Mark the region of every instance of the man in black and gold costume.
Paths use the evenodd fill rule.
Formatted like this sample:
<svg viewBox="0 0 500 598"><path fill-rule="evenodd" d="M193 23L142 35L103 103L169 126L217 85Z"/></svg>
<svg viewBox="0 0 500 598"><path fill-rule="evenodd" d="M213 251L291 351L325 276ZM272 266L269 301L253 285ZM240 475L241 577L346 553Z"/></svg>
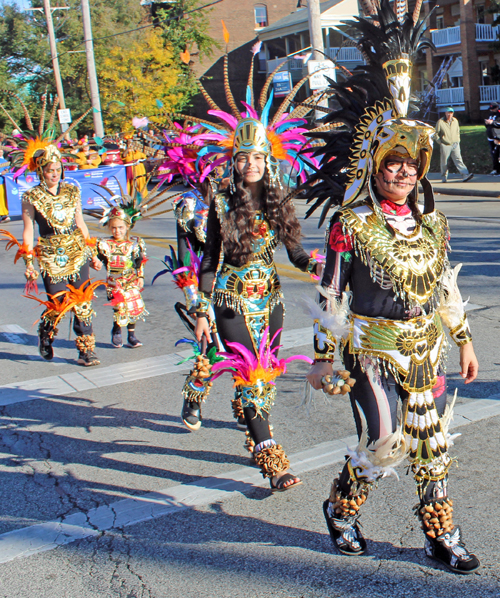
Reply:
<svg viewBox="0 0 500 598"><path fill-rule="evenodd" d="M407 14L405 2L396 2L396 16L385 0L372 19L361 19L353 25L361 34L359 43L370 62L343 83L332 84L331 93L336 95L342 107L324 119L332 127L312 134L325 140L322 167L311 182L310 199L316 201L311 211L326 201L321 219L332 205L340 206L332 217L327 238L327 260L321 285L320 309L313 310L315 362L307 378L316 390L325 385L325 376L330 377L337 343L345 366L356 382L350 394L359 440L357 449L349 451L343 469L333 483L329 497L324 503L324 514L333 543L342 554L359 555L367 548L358 525L359 511L372 489L404 459L409 458L419 497L416 513L424 530L426 554L456 573L470 574L479 568L479 560L464 547L460 530L452 521L453 503L448 494L448 473L452 460L448 451L453 441L448 432L452 406L447 406L444 355L447 342L443 324L460 350L461 374L467 384L476 379L478 368L463 303L456 282L459 266L452 271L446 254L449 237L447 218L435 209L432 189L426 177L430 162L434 129L425 123L407 118L412 55L427 42L421 39L424 25L417 26L418 14ZM418 204L417 182L423 185L424 206Z"/></svg>

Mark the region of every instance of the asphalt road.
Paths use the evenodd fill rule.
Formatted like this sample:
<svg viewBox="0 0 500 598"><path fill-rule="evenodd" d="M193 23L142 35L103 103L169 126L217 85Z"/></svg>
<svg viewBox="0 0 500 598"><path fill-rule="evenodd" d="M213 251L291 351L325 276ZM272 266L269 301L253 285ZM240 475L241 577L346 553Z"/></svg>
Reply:
<svg viewBox="0 0 500 598"><path fill-rule="evenodd" d="M68 340L68 319L61 325L54 362L44 362L37 355L35 321L41 311L23 295L22 267L0 248L0 479L0 596L7 598L185 598L343 597L356 598L413 596L454 597L500 597L499 574L500 519L498 502L500 395L498 338L500 334L500 217L498 199L438 197L438 206L451 219L452 264L463 263L460 280L464 298L470 297L470 316L481 373L476 383L465 386L458 375L458 352L452 348L449 355L449 395L458 389L456 424L461 434L452 450L458 461L449 480L457 517L468 546L478 554L484 567L467 579L452 575L423 556L423 535L411 511L416 501L413 481L401 466L398 479L384 479L363 509L362 522L369 549L368 556L352 558L336 555L330 543L320 507L339 468L345 444L353 445L354 424L346 399L325 402L319 394L309 414L301 406L306 366L296 363L278 383L278 399L272 415L276 439L284 445L304 483L289 492L272 496L243 448L244 434L235 428L230 410L231 382L218 380L204 409L204 425L198 433L190 433L180 424L181 388L187 370L175 365L180 359L173 344L186 333L171 306L183 297L166 275L150 285L176 229L171 217L137 224L136 231L148 242L149 256L144 297L150 316L136 327L143 348L114 350L110 343L111 311L101 290L95 303L98 314L94 321L101 367L78 368L73 339ZM284 355L299 353L312 354L308 319L300 308L300 296L314 296L314 286L288 263L284 250L277 254L287 306ZM323 234L312 220L304 223L306 249L323 247ZM21 222L15 221L4 226L20 238Z"/></svg>

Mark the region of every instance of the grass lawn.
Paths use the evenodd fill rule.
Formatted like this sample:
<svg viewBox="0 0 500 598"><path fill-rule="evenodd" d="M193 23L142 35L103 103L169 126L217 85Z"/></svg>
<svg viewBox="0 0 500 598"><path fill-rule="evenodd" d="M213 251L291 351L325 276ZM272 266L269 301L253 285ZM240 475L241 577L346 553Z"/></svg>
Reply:
<svg viewBox="0 0 500 598"><path fill-rule="evenodd" d="M478 174L489 174L492 169L491 157L489 150L489 146L486 135L486 128L482 125L460 126L461 136L461 143L460 143L462 158L469 171ZM439 145L435 143L431 164L430 172L440 172L439 157ZM452 173L458 172L450 159L449 171Z"/></svg>

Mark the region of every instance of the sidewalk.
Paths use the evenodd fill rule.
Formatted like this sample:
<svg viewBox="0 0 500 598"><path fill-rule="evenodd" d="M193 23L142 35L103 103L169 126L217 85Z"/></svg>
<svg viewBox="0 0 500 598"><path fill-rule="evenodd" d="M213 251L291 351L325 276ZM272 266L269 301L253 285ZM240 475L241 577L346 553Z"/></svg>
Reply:
<svg viewBox="0 0 500 598"><path fill-rule="evenodd" d="M470 181L463 183L461 175L457 174L449 175L446 183L441 183L441 175L438 173L429 173L428 178L433 186L435 194L465 196L471 196L495 198L500 198L500 177L482 174L475 175Z"/></svg>

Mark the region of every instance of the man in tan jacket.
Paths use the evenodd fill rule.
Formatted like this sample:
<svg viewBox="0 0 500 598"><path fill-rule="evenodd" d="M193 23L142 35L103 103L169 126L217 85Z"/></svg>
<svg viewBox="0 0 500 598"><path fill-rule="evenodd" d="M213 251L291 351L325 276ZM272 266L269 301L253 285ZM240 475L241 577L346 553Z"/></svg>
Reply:
<svg viewBox="0 0 500 598"><path fill-rule="evenodd" d="M454 109L450 107L445 111L445 116L438 120L436 127L436 132L435 141L440 145L440 166L442 181L444 184L447 180L448 170L448 162L450 157L463 178L463 182L469 181L474 175L469 172L462 159L460 149L460 133L459 122L454 116Z"/></svg>

